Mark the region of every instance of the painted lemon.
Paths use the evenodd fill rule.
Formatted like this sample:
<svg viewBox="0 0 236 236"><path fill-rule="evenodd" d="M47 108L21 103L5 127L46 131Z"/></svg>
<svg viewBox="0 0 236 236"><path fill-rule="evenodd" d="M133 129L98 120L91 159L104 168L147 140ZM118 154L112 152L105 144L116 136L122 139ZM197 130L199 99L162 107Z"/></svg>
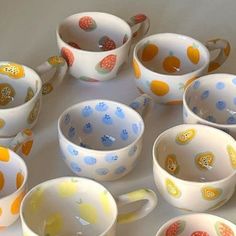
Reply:
<svg viewBox="0 0 236 236"><path fill-rule="evenodd" d="M200 153L196 155L195 160L195 162L198 168L200 168L202 170L207 170L211 169L214 161L214 154L211 152L203 152L205 153Z"/></svg>
<svg viewBox="0 0 236 236"><path fill-rule="evenodd" d="M219 68L220 66L220 64L216 62L212 61L214 62L210 62L209 64L208 71L209 72L213 71Z"/></svg>
<svg viewBox="0 0 236 236"><path fill-rule="evenodd" d="M8 63L10 64L0 66L0 74L3 74L8 76L13 79L19 79L25 76L25 74L23 66L15 63Z"/></svg>
<svg viewBox="0 0 236 236"><path fill-rule="evenodd" d="M127 195L131 202L132 201L136 201L144 199L148 196L147 195L148 190L144 189L139 189L141 190L134 191L127 194Z"/></svg>
<svg viewBox="0 0 236 236"><path fill-rule="evenodd" d="M16 176L16 188L19 189L22 185L24 181L24 175L20 172L18 172Z"/></svg>
<svg viewBox="0 0 236 236"><path fill-rule="evenodd" d="M163 62L163 67L166 72L170 73L174 73L179 71L180 70L181 62L179 58L173 55L173 52L170 52L170 55L165 58Z"/></svg>
<svg viewBox="0 0 236 236"><path fill-rule="evenodd" d="M7 105L8 104L14 100L15 92L14 88L9 84L7 83L0 83L0 105L3 106Z"/></svg>
<svg viewBox="0 0 236 236"><path fill-rule="evenodd" d="M3 172L0 171L0 192L4 187L5 180Z"/></svg>
<svg viewBox="0 0 236 236"><path fill-rule="evenodd" d="M100 201L103 209L105 213L109 215L111 212L111 206L109 194L106 190L102 192L101 192L99 196Z"/></svg>
<svg viewBox="0 0 236 236"><path fill-rule="evenodd" d="M207 187L203 187L201 191L202 193L202 197L206 200L214 200L216 199L221 195L222 191L221 189L208 186Z"/></svg>
<svg viewBox="0 0 236 236"><path fill-rule="evenodd" d="M187 50L187 55L190 61L194 64L198 64L198 63L200 59L200 53L196 45L194 43L193 45L188 47Z"/></svg>
<svg viewBox="0 0 236 236"><path fill-rule="evenodd" d="M70 197L76 194L77 190L78 190L78 186L77 182L76 182L72 180L67 180L63 182L61 182L58 186L58 191L60 196L63 197Z"/></svg>
<svg viewBox="0 0 236 236"><path fill-rule="evenodd" d="M8 149L3 147L0 147L0 161L4 162L8 162L10 159L10 154Z"/></svg>
<svg viewBox="0 0 236 236"><path fill-rule="evenodd" d="M98 220L98 215L97 211L95 207L88 203L78 202L78 205L79 215L82 220L87 222L91 224L96 224Z"/></svg>
<svg viewBox="0 0 236 236"><path fill-rule="evenodd" d="M194 129L189 129L180 133L176 136L176 141L177 143L182 145L185 144L189 143L195 136L196 134L196 130Z"/></svg>
<svg viewBox="0 0 236 236"><path fill-rule="evenodd" d="M55 236L59 235L59 234L63 227L63 219L60 213L57 213L53 214L46 219L44 231L44 235L47 236Z"/></svg>
<svg viewBox="0 0 236 236"><path fill-rule="evenodd" d="M141 56L142 61L149 61L153 59L158 53L158 47L154 44L147 44L144 48L142 52L142 58Z"/></svg>
<svg viewBox="0 0 236 236"><path fill-rule="evenodd" d="M138 79L141 77L141 71L138 64L134 58L133 60L133 68L135 77Z"/></svg>
<svg viewBox="0 0 236 236"><path fill-rule="evenodd" d="M21 192L16 198L13 202L11 206L11 212L14 216L15 215L19 213L21 203L25 195L25 192Z"/></svg>
<svg viewBox="0 0 236 236"><path fill-rule="evenodd" d="M168 179L166 179L165 183L167 191L172 197L179 198L181 196L181 192L172 180Z"/></svg>
<svg viewBox="0 0 236 236"><path fill-rule="evenodd" d="M154 80L150 83L150 88L153 93L158 96L162 96L166 95L169 91L169 85L166 83L162 81Z"/></svg>
<svg viewBox="0 0 236 236"><path fill-rule="evenodd" d="M175 155L173 154L171 154L167 156L165 162L165 169L170 173L175 175L176 174L179 172L179 166Z"/></svg>
<svg viewBox="0 0 236 236"><path fill-rule="evenodd" d="M231 165L235 170L236 168L236 150L230 145L227 146L227 151L230 158L231 164Z"/></svg>
<svg viewBox="0 0 236 236"><path fill-rule="evenodd" d="M41 207L43 199L44 199L44 192L43 188L39 187L32 193L32 194L30 198L30 202L29 207L30 211L35 212Z"/></svg>

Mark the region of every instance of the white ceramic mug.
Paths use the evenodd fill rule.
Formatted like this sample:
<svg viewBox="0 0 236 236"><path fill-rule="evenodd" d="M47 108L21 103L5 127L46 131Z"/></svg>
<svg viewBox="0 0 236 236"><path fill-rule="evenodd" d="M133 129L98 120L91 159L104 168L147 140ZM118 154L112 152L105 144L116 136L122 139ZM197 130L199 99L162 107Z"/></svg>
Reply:
<svg viewBox="0 0 236 236"><path fill-rule="evenodd" d="M127 22L111 14L99 12L83 12L81 13L75 14L68 17L58 26L57 33L57 43L62 56L66 59L69 67L69 73L74 77L84 81L95 82L108 80L116 77L120 69L127 59L131 44L132 43L136 42L147 33L150 25L149 20L145 15L139 14L132 17ZM138 24L140 24L139 28L132 34L132 28Z"/></svg>
<svg viewBox="0 0 236 236"><path fill-rule="evenodd" d="M71 177L64 177L47 181L38 185L28 192L22 203L20 212L23 230L24 235L32 236L51 235L49 236L60 235L75 235L98 236L115 236L116 228L117 223L128 223L142 218L149 214L155 207L157 203L157 199L155 194L152 190L146 189L141 189L121 195L115 199L107 189L100 184L88 179ZM118 207L142 200L146 200L143 206L134 211L122 214L118 214Z"/></svg>
<svg viewBox="0 0 236 236"><path fill-rule="evenodd" d="M133 55L133 67L135 75L135 81L138 88L142 93L148 94L155 99L158 103L169 104L178 104L182 103L184 90L191 82L199 77L220 67L228 57L230 52L230 45L228 41L221 39L210 40L204 45L197 40L184 35L169 33L163 33L146 37L139 42L135 47ZM219 53L215 59L211 60L209 52L218 49Z"/></svg>

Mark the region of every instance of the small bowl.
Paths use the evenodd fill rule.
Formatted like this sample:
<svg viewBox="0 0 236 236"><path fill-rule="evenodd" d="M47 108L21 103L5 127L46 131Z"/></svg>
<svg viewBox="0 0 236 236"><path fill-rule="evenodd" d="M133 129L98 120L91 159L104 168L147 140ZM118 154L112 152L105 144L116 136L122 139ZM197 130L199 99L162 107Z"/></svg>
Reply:
<svg viewBox="0 0 236 236"><path fill-rule="evenodd" d="M214 215L208 214L190 214L188 215L184 215L176 217L171 219L162 226L158 231L156 235L157 236L178 236L176 235L183 236L187 235L190 236L222 236L226 235L228 236L232 236L236 235L236 225L229 221L223 218Z"/></svg>
<svg viewBox="0 0 236 236"><path fill-rule="evenodd" d="M154 177L158 190L169 203L178 208L186 210L202 212L215 209L223 205L230 199L234 192L235 187L236 169L236 141L228 134L220 130L207 126L194 124L192 125L181 125L170 128L157 137L153 147L153 163Z"/></svg>
<svg viewBox="0 0 236 236"><path fill-rule="evenodd" d="M236 137L236 75L226 74L211 74L200 78L196 81L190 84L187 88L184 94L183 101L184 110L183 115L185 123L198 123L208 125L225 131L235 137Z"/></svg>
<svg viewBox="0 0 236 236"><path fill-rule="evenodd" d="M26 192L26 185L28 174L27 168L25 163L22 158L12 151L6 148L0 147L0 228L8 227L12 224L17 220L19 216L20 206L22 200Z"/></svg>

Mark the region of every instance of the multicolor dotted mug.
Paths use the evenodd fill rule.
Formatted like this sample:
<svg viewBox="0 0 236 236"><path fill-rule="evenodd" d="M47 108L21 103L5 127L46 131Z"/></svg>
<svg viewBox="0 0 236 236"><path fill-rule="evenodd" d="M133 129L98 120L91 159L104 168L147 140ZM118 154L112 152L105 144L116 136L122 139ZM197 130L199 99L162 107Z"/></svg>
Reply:
<svg viewBox="0 0 236 236"><path fill-rule="evenodd" d="M236 75L226 74L213 74L211 75L203 76L189 86L186 90L184 94L183 103L183 115L185 123L199 123L217 128L223 130L231 135L236 139Z"/></svg>
<svg viewBox="0 0 236 236"><path fill-rule="evenodd" d="M228 57L230 52L230 45L228 41L221 39L211 40L207 42L205 47L201 42L187 36L170 33L163 33L150 36L143 39L135 46L133 57L133 67L135 75L135 80L138 88L141 92L151 95L158 103L169 104L178 104L182 103L184 91L188 84L189 84L198 77L214 70L220 67ZM209 51L215 50L217 49L221 50L214 60L210 61Z"/></svg>
<svg viewBox="0 0 236 236"><path fill-rule="evenodd" d="M185 235L192 236L236 236L236 225L229 221L223 218L214 215L208 214L187 214L189 215L184 215L176 217L171 219L162 226L157 232L156 236L187 236Z"/></svg>
<svg viewBox="0 0 236 236"><path fill-rule="evenodd" d="M79 176L87 177L101 181L110 181L120 178L130 172L134 167L140 155L142 147L142 141L144 130L144 123L142 118L138 113L139 111L142 115L146 115L152 105L150 97L146 95L142 95L130 104L131 108L123 104L116 102L102 99L85 101L77 104L67 109L60 117L58 123L58 127L59 145L65 161L72 171Z"/></svg>
<svg viewBox="0 0 236 236"><path fill-rule="evenodd" d="M23 231L24 235L31 236L39 236L43 235L48 236L71 235L102 236L114 236L116 231L116 223L128 223L142 218L149 214L155 207L157 203L157 198L154 192L148 189L141 189L119 196L115 199L107 189L98 183L84 178L63 177L56 179L50 180L40 184L30 190L23 200L20 213L22 222ZM123 214L118 214L118 207L142 200L146 200L144 205L135 211L131 211Z"/></svg>
<svg viewBox="0 0 236 236"><path fill-rule="evenodd" d="M22 158L15 153L11 150L6 148L0 147L0 230L11 225L17 220L19 216L20 206L22 200L26 192L27 173L27 168Z"/></svg>
<svg viewBox="0 0 236 236"><path fill-rule="evenodd" d="M74 77L87 82L96 82L108 80L116 77L124 63L127 59L131 44L132 43L136 42L148 32L150 24L146 15L139 14L132 17L127 22L111 14L99 12L83 12L67 17L59 26L57 30L57 43L62 56L66 59L69 67L69 73ZM132 27L139 25L139 27L136 32L132 33Z"/></svg>
<svg viewBox="0 0 236 236"><path fill-rule="evenodd" d="M153 169L156 186L167 202L178 208L191 211L196 211L200 212L213 210L225 204L230 199L233 194L235 189L236 169L236 141L228 134L220 130L208 126L193 124L191 125L181 125L173 127L160 134L156 140L153 147Z"/></svg>

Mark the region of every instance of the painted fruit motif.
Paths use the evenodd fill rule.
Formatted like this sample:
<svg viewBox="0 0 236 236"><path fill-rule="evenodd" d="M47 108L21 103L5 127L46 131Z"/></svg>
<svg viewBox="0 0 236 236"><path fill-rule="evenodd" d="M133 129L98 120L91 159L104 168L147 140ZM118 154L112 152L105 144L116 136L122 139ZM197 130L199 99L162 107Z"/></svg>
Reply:
<svg viewBox="0 0 236 236"><path fill-rule="evenodd" d="M170 195L176 198L179 198L181 196L181 192L180 191L173 181L169 179L166 179L165 183L167 191Z"/></svg>
<svg viewBox="0 0 236 236"><path fill-rule="evenodd" d="M165 236L177 236L183 232L185 228L186 224L186 222L182 220L179 220L175 222L170 225L167 229L165 233Z"/></svg>
<svg viewBox="0 0 236 236"><path fill-rule="evenodd" d="M210 236L207 232L203 231L196 231L192 233L191 236Z"/></svg>
<svg viewBox="0 0 236 236"><path fill-rule="evenodd" d="M70 180L66 180L68 181L61 182L58 187L58 192L61 198L62 197L70 197L76 194L78 187L78 185L76 181Z"/></svg>
<svg viewBox="0 0 236 236"><path fill-rule="evenodd" d="M201 190L202 194L202 197L206 200L214 200L216 199L221 195L222 191L221 189L208 186L207 187L203 187Z"/></svg>
<svg viewBox="0 0 236 236"><path fill-rule="evenodd" d="M231 164L231 165L235 170L236 168L236 150L230 145L227 146L227 151L230 158Z"/></svg>
<svg viewBox="0 0 236 236"><path fill-rule="evenodd" d="M219 221L215 223L215 228L218 236L233 236L235 235L233 231L229 226L222 222L219 222Z"/></svg>
<svg viewBox="0 0 236 236"><path fill-rule="evenodd" d="M59 56L53 56L49 58L48 59L48 63L53 66L64 65L65 63L65 61L63 57Z"/></svg>
<svg viewBox="0 0 236 236"><path fill-rule="evenodd" d="M159 49L158 48L155 44L147 44L144 48L142 52L142 56L141 57L142 61L146 61L144 62L152 60L158 53Z"/></svg>
<svg viewBox="0 0 236 236"><path fill-rule="evenodd" d="M7 148L1 147L0 148L0 161L4 162L8 162L10 159L10 154Z"/></svg>
<svg viewBox="0 0 236 236"><path fill-rule="evenodd" d="M3 74L8 76L13 79L19 79L25 76L25 74L23 66L15 63L9 63L8 65L4 65L0 66L0 74Z"/></svg>
<svg viewBox="0 0 236 236"><path fill-rule="evenodd" d="M198 63L200 59L200 54L199 50L195 44L192 44L194 45L188 47L187 50L187 55L190 61L194 64L198 64Z"/></svg>
<svg viewBox="0 0 236 236"><path fill-rule="evenodd" d="M100 201L103 209L106 214L109 215L111 212L111 206L108 192L106 190L102 192L101 192L99 196Z"/></svg>
<svg viewBox="0 0 236 236"><path fill-rule="evenodd" d="M74 61L74 56L73 54L68 48L62 47L61 52L62 57L65 59L68 65L68 66L72 66Z"/></svg>
<svg viewBox="0 0 236 236"><path fill-rule="evenodd" d="M98 72L102 74L106 74L112 71L116 64L116 62L117 56L113 54L111 54L107 56L100 61L96 66L97 73Z"/></svg>
<svg viewBox="0 0 236 236"><path fill-rule="evenodd" d="M177 133L176 140L177 143L182 145L187 144L194 138L196 134L196 130L194 129L188 129L188 130L181 132L178 134Z"/></svg>
<svg viewBox="0 0 236 236"><path fill-rule="evenodd" d="M99 43L99 48L104 51L107 51L112 50L116 48L116 43L113 41L115 40L113 40L107 36L104 36L100 38Z"/></svg>
<svg viewBox="0 0 236 236"><path fill-rule="evenodd" d="M43 83L42 90L42 94L45 95L50 93L51 91L52 93L53 88L52 84L48 82L44 84Z"/></svg>
<svg viewBox="0 0 236 236"><path fill-rule="evenodd" d="M163 96L167 94L168 93L170 89L169 90L169 85L166 83L162 81L154 80L150 83L150 88L153 93L158 96Z"/></svg>
<svg viewBox="0 0 236 236"><path fill-rule="evenodd" d="M130 18L129 23L130 25L134 25L142 22L146 20L147 19L146 15L142 14L138 14Z"/></svg>
<svg viewBox="0 0 236 236"><path fill-rule="evenodd" d="M138 79L141 77L141 71L138 64L134 58L133 60L133 64L132 62L135 77Z"/></svg>
<svg viewBox="0 0 236 236"><path fill-rule="evenodd" d="M77 49L81 49L81 48L77 43L73 42L68 42L68 44L72 47L73 47Z"/></svg>
<svg viewBox="0 0 236 236"><path fill-rule="evenodd" d="M51 215L46 219L44 231L44 235L47 236L55 236L59 235L60 231L62 230L63 224L63 219L60 213L56 213Z"/></svg>
<svg viewBox="0 0 236 236"><path fill-rule="evenodd" d="M11 206L11 212L13 215L18 214L20 210L20 206L23 199L25 195L24 191L23 193L22 191L13 202Z"/></svg>
<svg viewBox="0 0 236 236"><path fill-rule="evenodd" d="M179 166L175 155L173 154L171 154L167 156L165 162L165 168L170 174L174 174L174 175L178 173L179 171Z"/></svg>
<svg viewBox="0 0 236 236"><path fill-rule="evenodd" d="M79 27L83 30L87 32L94 30L97 26L95 21L92 17L88 16L83 16L85 17L80 18L79 23Z"/></svg>
<svg viewBox="0 0 236 236"><path fill-rule="evenodd" d="M20 172L18 172L16 176L16 188L19 189L22 185L24 181L24 175Z"/></svg>
<svg viewBox="0 0 236 236"><path fill-rule="evenodd" d="M166 72L170 73L174 73L179 71L180 69L181 62L179 58L175 56L174 56L173 52L170 52L169 56L166 57L163 62L163 67Z"/></svg>
<svg viewBox="0 0 236 236"><path fill-rule="evenodd" d="M42 202L44 198L44 192L43 188L39 187L32 193L30 200L30 211L31 209L32 213L34 213L38 210L39 210L42 204Z"/></svg>
<svg viewBox="0 0 236 236"><path fill-rule="evenodd" d="M25 156L28 156L32 148L33 144L33 140L30 140L25 142L22 144L21 150L22 152Z"/></svg>
<svg viewBox="0 0 236 236"><path fill-rule="evenodd" d="M211 152L203 152L205 153L201 153L197 154L195 158L195 162L198 168L200 168L202 170L210 170L212 167L214 160L214 154Z"/></svg>
<svg viewBox="0 0 236 236"><path fill-rule="evenodd" d="M27 102L33 98L34 94L34 92L32 88L30 87L28 87L26 96L25 101L26 102Z"/></svg>
<svg viewBox="0 0 236 236"><path fill-rule="evenodd" d="M230 49L230 45L227 41L227 44L225 48L224 49L225 56L229 56L231 48Z"/></svg>
<svg viewBox="0 0 236 236"><path fill-rule="evenodd" d="M221 65L217 62L212 61L212 62L209 63L208 72L214 71L215 70L219 68L220 66Z"/></svg>
<svg viewBox="0 0 236 236"><path fill-rule="evenodd" d="M29 124L31 124L37 119L40 109L40 100L38 100L35 104L29 115L27 120Z"/></svg>
<svg viewBox="0 0 236 236"><path fill-rule="evenodd" d="M0 105L3 106L7 105L8 104L12 101L14 100L15 92L14 88L9 84L7 83L0 83Z"/></svg>
<svg viewBox="0 0 236 236"><path fill-rule="evenodd" d="M3 172L0 171L0 192L2 190L4 186L5 180Z"/></svg>

